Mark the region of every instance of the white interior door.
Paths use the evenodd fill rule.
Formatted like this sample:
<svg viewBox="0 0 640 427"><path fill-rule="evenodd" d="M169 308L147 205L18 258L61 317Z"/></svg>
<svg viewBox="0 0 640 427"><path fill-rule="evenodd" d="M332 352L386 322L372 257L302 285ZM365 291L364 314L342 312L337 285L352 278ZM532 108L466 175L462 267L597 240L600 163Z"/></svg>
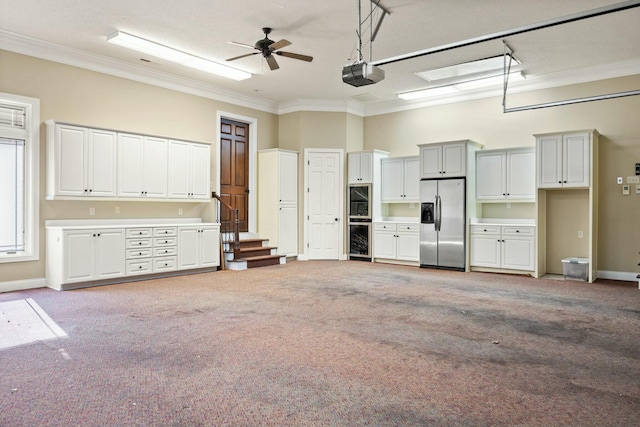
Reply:
<svg viewBox="0 0 640 427"><path fill-rule="evenodd" d="M343 244L343 190L342 154L341 150L306 150L307 161L306 166L307 198L306 209L307 213L306 218L307 246L306 250L308 259L322 259L339 260Z"/></svg>

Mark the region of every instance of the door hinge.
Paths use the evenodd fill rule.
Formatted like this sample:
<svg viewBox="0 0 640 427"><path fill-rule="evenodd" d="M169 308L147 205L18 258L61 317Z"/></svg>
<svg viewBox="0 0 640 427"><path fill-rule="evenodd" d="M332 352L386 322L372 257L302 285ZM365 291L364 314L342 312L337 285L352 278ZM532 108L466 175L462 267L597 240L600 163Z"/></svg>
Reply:
<svg viewBox="0 0 640 427"><path fill-rule="evenodd" d="M308 194L310 192L310 188L308 186L307 190Z"/></svg>
<svg viewBox="0 0 640 427"><path fill-rule="evenodd" d="M308 159L307 164L310 165L310 161Z"/></svg>
<svg viewBox="0 0 640 427"><path fill-rule="evenodd" d="M307 217L307 220L310 220L309 214ZM639 263L639 265L640 265L640 264Z"/></svg>
<svg viewBox="0 0 640 427"><path fill-rule="evenodd" d="M307 248L309 248L309 243L307 243Z"/></svg>

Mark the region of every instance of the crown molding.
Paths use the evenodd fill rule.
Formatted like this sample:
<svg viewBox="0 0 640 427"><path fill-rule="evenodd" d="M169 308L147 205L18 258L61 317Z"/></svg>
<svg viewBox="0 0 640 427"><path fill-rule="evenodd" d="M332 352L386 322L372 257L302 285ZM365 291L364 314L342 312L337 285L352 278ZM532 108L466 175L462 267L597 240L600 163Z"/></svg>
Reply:
<svg viewBox="0 0 640 427"><path fill-rule="evenodd" d="M323 112L342 112L357 115L363 117L364 115L364 104L358 101L347 101L340 99L304 99L300 98L281 102L278 109L278 114L285 114L302 111Z"/></svg>
<svg viewBox="0 0 640 427"><path fill-rule="evenodd" d="M198 96L270 113L277 114L278 107L276 102L263 98L247 96L195 80L184 78L134 65L77 49L67 47L3 30L0 30L0 49L98 72Z"/></svg>

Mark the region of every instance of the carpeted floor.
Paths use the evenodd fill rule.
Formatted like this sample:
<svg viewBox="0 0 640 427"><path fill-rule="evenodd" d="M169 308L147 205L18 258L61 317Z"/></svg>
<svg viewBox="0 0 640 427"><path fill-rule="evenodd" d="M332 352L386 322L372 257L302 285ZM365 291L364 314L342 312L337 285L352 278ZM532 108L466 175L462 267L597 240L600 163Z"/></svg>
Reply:
<svg viewBox="0 0 640 427"><path fill-rule="evenodd" d="M69 336L0 350L0 426L594 426L640 426L640 293L635 283L606 281L592 284L477 273L462 273L357 262L313 262L309 261L237 272L229 271L60 292L43 289L0 294L0 302L32 298Z"/></svg>

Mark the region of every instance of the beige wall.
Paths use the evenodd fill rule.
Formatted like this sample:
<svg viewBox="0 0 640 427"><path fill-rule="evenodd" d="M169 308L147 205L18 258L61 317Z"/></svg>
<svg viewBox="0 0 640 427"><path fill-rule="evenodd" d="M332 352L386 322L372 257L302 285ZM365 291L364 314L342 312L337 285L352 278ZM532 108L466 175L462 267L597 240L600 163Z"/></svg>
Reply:
<svg viewBox="0 0 640 427"><path fill-rule="evenodd" d="M258 149L278 146L278 121L276 115L120 78L0 50L0 91L40 99L40 116L42 121L52 119L90 126L142 133L212 143L212 177L214 188L217 182L216 162L217 120L218 111L254 118L258 120ZM40 261L0 264L0 281L8 281L41 278L45 276L45 242L44 221L54 219L152 218L178 217L178 208L183 209L183 217L202 217L206 220L215 220L215 212L212 203L139 202L45 201L45 132L42 124L41 131L40 220L41 224ZM95 207L97 215L89 217L89 207ZM120 215L115 214L115 206L120 207Z"/></svg>
<svg viewBox="0 0 640 427"><path fill-rule="evenodd" d="M599 174L599 217L598 270L637 272L640 259L640 195L621 196L621 186L616 184L616 177L634 175L634 163L640 162L640 96L623 98L506 114L502 113L501 98L493 98L364 118L365 149L379 149L390 151L391 156L418 155L416 144L461 139L471 139L483 144L485 149L536 145L533 134L596 128L600 133ZM640 76L628 77L507 97L510 107L640 89ZM485 214L509 218L510 213L502 209L506 206L485 207ZM573 229L559 228L560 238L574 239ZM512 205L512 210L522 216L523 212ZM532 209L530 218L535 217Z"/></svg>

